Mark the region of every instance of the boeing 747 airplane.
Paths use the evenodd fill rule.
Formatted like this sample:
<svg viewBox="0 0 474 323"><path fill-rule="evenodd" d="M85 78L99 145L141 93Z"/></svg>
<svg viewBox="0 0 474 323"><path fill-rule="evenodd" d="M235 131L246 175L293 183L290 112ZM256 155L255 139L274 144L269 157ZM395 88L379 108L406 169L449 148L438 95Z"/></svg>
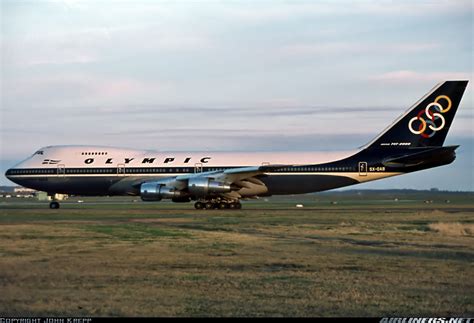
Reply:
<svg viewBox="0 0 474 323"><path fill-rule="evenodd" d="M30 157L7 171L5 176L19 185L45 192L53 198L49 208L56 209L60 206L55 198L58 194L81 195L131 195L140 196L143 201L159 201L170 198L173 202L189 202L193 200L196 209L230 208L235 209L241 208L240 199L283 194L301 194L327 190L389 177L449 164L454 161L456 146L443 146L446 137L468 82L464 81L446 81L435 87L372 141L356 151L347 153L290 152L260 153L227 152L223 153L196 152L186 153L135 150L93 146L50 146L39 149Z"/></svg>

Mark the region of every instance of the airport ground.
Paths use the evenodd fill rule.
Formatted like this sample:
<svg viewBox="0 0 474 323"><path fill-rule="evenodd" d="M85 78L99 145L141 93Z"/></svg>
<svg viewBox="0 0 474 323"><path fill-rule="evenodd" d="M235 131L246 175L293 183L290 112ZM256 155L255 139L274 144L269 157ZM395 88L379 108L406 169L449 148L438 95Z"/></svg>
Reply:
<svg viewBox="0 0 474 323"><path fill-rule="evenodd" d="M474 193L445 194L440 192L382 194L369 192L353 194L323 194L276 198L243 202L243 210L195 210L191 204L151 203L135 202L129 198L88 199L75 197L63 202L60 210L50 210L45 202L41 203L23 199L0 199L0 315L43 316L399 316L474 316Z"/></svg>

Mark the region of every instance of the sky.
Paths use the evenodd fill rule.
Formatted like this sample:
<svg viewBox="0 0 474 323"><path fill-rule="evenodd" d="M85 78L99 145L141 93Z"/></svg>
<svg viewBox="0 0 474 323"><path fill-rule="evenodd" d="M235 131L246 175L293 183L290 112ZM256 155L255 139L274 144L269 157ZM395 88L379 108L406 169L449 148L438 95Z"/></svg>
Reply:
<svg viewBox="0 0 474 323"><path fill-rule="evenodd" d="M0 185L12 184L3 175L6 170L43 146L64 144L79 145L100 145L168 151L249 151L351 150L367 143L435 85L447 79L465 79L473 81L473 4L470 0L370 1L277 1L106 1L34 1L2 0L1 5L1 38ZM445 144L461 144L456 162L448 166L361 185L357 188L394 188L474 190L474 125L472 84L469 84Z"/></svg>

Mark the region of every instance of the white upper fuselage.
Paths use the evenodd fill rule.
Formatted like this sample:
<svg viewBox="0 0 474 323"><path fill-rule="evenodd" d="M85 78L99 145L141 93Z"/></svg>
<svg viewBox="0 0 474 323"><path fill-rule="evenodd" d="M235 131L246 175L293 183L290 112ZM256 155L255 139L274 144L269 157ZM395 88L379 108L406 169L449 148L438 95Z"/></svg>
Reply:
<svg viewBox="0 0 474 323"><path fill-rule="evenodd" d="M194 167L201 164L207 167L217 166L221 167L230 166L257 166L269 164L276 165L295 165L318 164L342 159L353 154L355 152L167 152L138 150L95 146L49 146L40 149L33 155L19 164L14 168L55 168L59 165L64 165L69 168L80 167L107 167L116 168L117 166L132 167Z"/></svg>

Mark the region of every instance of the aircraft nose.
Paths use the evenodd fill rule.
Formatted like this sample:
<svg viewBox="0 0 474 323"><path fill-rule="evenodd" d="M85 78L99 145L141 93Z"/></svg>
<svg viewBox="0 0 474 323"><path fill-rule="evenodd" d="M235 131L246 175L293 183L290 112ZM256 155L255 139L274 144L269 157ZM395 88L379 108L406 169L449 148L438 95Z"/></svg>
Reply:
<svg viewBox="0 0 474 323"><path fill-rule="evenodd" d="M5 177L9 179L10 181L11 179L12 169L8 169L5 173Z"/></svg>
<svg viewBox="0 0 474 323"><path fill-rule="evenodd" d="M15 172L15 169L13 168L9 168L5 173L5 177L9 180L19 185L20 185L18 178L14 176Z"/></svg>

